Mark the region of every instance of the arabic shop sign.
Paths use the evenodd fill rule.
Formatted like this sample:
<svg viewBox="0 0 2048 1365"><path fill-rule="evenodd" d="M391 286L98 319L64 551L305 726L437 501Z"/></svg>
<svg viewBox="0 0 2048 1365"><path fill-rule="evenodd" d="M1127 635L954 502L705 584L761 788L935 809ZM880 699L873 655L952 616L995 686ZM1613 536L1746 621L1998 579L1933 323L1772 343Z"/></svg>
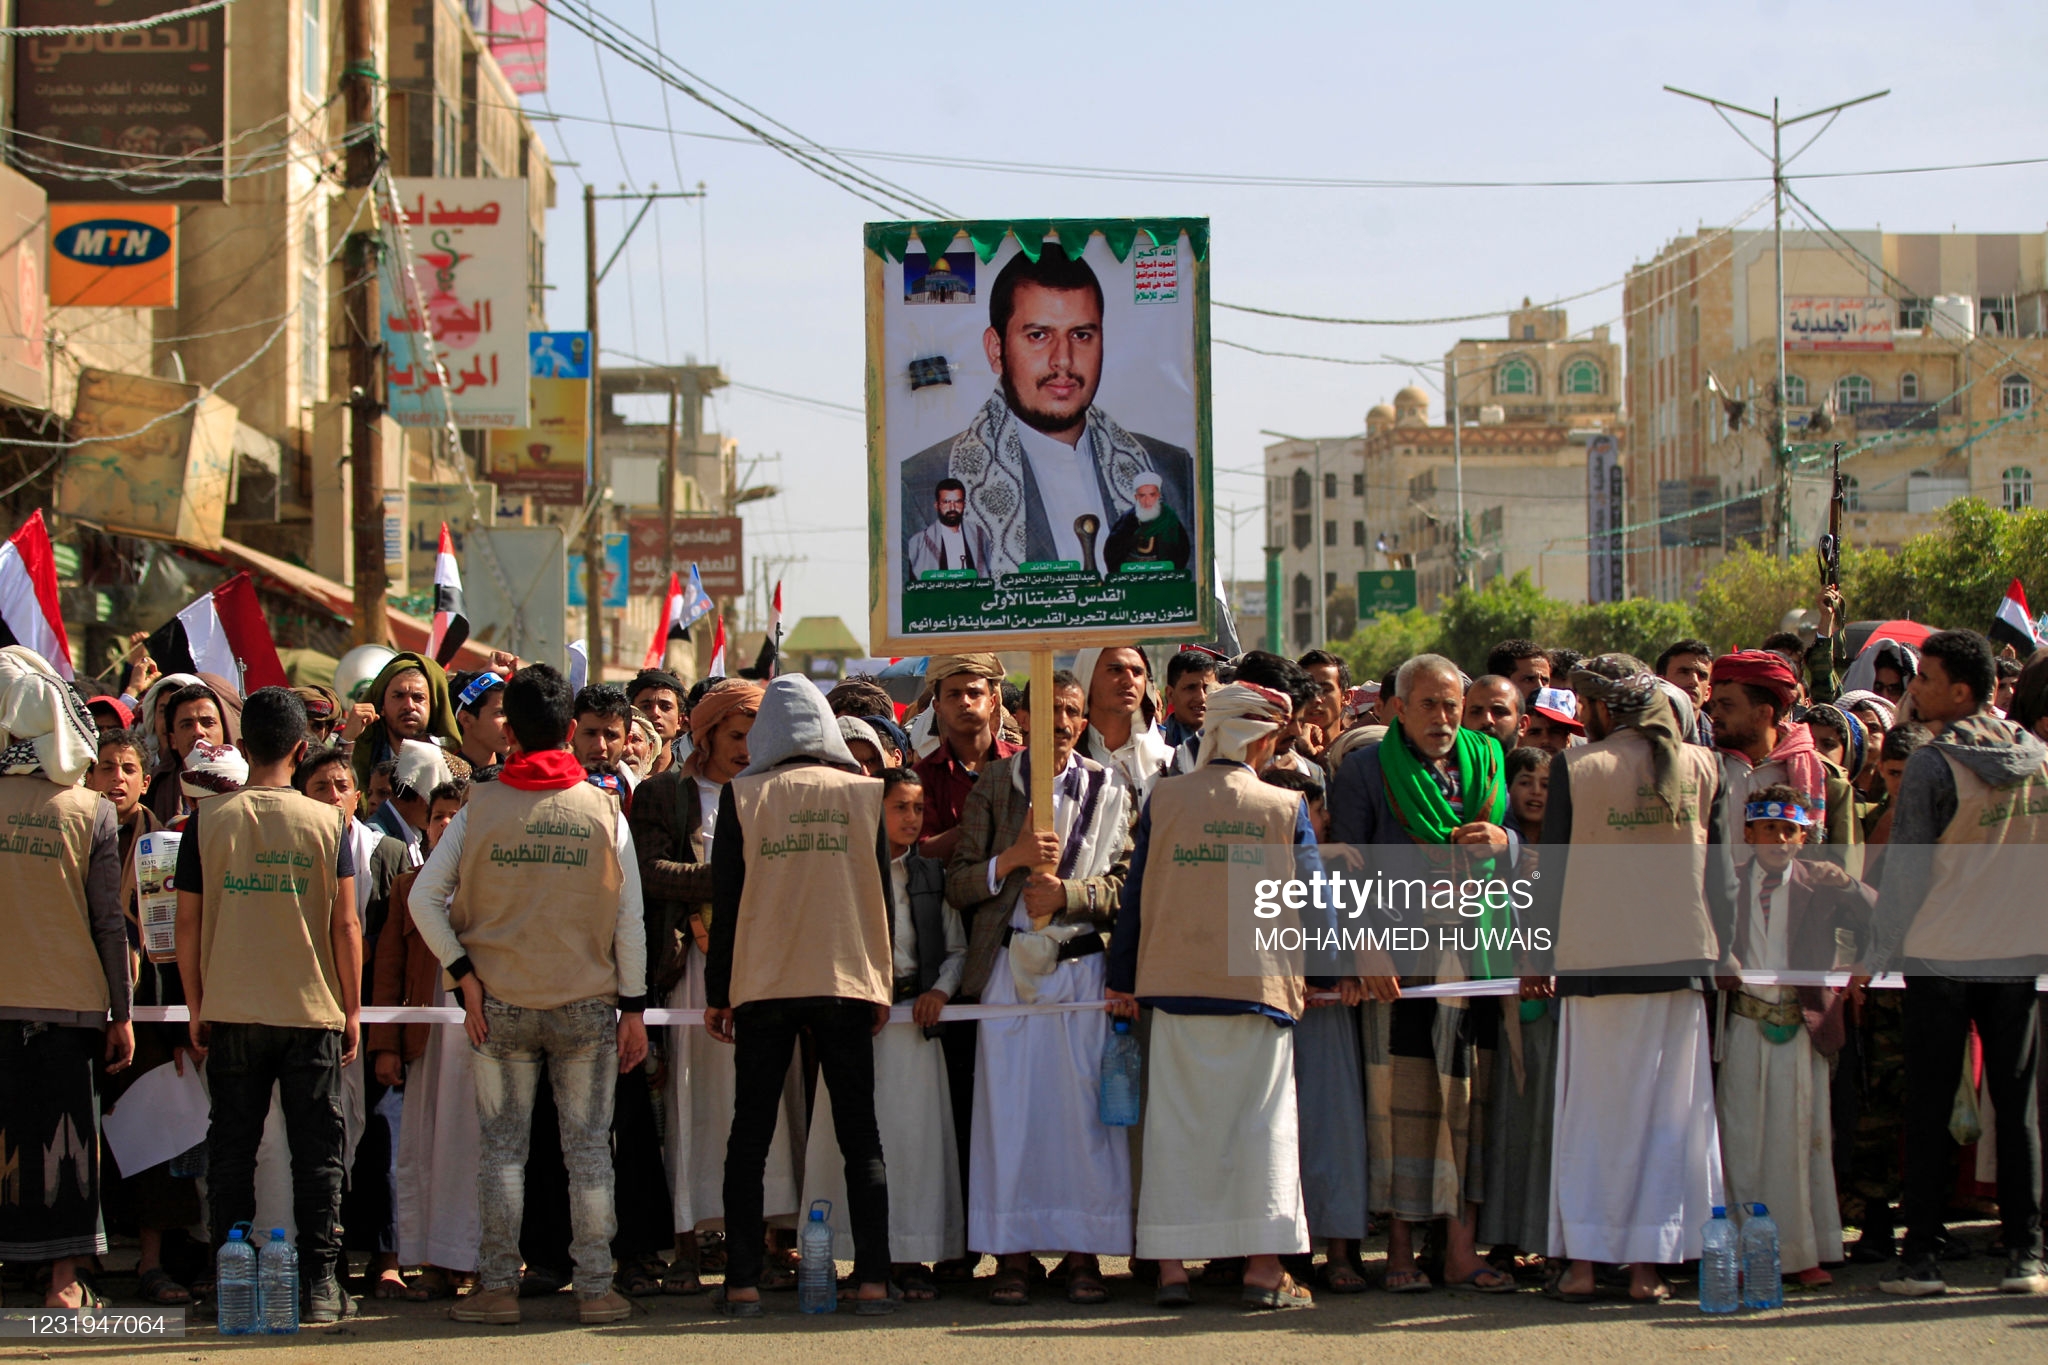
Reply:
<svg viewBox="0 0 2048 1365"><path fill-rule="evenodd" d="M1897 305L1891 297L1790 296L1786 297L1785 342L1787 351L1842 351L1849 352L1892 351Z"/></svg>
<svg viewBox="0 0 2048 1365"><path fill-rule="evenodd" d="M7 148L9 161L59 201L152 200L162 202L225 202L225 169L227 8L215 12L126 31L74 32L24 38L15 42L13 126ZM74 0L17 0L11 20L17 28L118 26L190 7L189 0L100 0L89 6Z"/></svg>
<svg viewBox="0 0 2048 1365"><path fill-rule="evenodd" d="M1415 607L1418 602L1416 571L1411 569L1366 570L1357 575L1357 609L1360 620L1372 619L1399 614Z"/></svg>
<svg viewBox="0 0 2048 1365"><path fill-rule="evenodd" d="M381 277L382 332L387 351L387 403L391 417L402 426L439 428L452 416L456 427L512 429L527 426L529 369L527 184L522 179L400 178L395 183L411 244L409 275L398 252L386 252Z"/></svg>

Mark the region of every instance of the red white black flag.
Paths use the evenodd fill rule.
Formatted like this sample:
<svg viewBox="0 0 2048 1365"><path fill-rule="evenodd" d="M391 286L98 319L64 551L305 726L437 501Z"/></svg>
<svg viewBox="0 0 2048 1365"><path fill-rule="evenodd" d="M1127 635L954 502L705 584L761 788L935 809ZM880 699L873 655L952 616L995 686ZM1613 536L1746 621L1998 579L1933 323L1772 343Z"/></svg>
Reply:
<svg viewBox="0 0 2048 1365"><path fill-rule="evenodd" d="M192 603L150 636L147 648L164 672L212 673L235 684L244 696L263 687L292 685L276 652L273 638L250 575L244 570Z"/></svg>
<svg viewBox="0 0 2048 1365"><path fill-rule="evenodd" d="M716 618L712 653L706 672L706 677L722 677L727 675L726 660L726 634L722 614Z"/></svg>
<svg viewBox="0 0 2048 1365"><path fill-rule="evenodd" d="M2012 644L2021 658L2028 658L2040 644L2021 581L2016 577L2011 581L1988 634L1992 641L1999 644Z"/></svg>
<svg viewBox="0 0 2048 1365"><path fill-rule="evenodd" d="M0 635L8 636L0 644L19 644L42 656L66 681L74 677L66 631L62 620L54 553L40 509L35 512L0 548Z"/></svg>
<svg viewBox="0 0 2048 1365"><path fill-rule="evenodd" d="M434 608L428 650L431 657L445 668L469 636L469 624L466 617L459 569L447 523L441 524L434 574Z"/></svg>

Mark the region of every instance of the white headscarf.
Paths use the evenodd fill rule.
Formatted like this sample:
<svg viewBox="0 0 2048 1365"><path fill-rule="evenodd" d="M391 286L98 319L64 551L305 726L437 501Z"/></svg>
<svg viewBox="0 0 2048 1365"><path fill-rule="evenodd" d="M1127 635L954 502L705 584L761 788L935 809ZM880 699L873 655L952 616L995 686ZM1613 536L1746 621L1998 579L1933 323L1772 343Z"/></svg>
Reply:
<svg viewBox="0 0 2048 1365"><path fill-rule="evenodd" d="M97 728L88 710L42 655L21 645L0 648L0 748L8 749L6 772L28 774L37 770L60 787L76 786L96 759Z"/></svg>
<svg viewBox="0 0 2048 1365"><path fill-rule="evenodd" d="M1292 718L1292 702L1285 694L1255 684L1235 682L1209 694L1196 767L1204 767L1216 758L1244 762L1248 748L1273 733Z"/></svg>

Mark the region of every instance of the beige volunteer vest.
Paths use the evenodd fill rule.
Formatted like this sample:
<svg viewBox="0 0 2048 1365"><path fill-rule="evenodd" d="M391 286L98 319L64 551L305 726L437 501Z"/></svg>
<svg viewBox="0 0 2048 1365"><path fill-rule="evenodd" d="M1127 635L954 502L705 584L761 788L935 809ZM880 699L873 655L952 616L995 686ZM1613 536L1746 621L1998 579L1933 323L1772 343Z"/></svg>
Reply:
<svg viewBox="0 0 2048 1365"><path fill-rule="evenodd" d="M286 788L251 788L203 801L196 818L204 881L201 956L204 985L202 1014L206 1021L340 1030L344 1025L341 985L331 945L331 916L337 888L335 870L347 822L343 812Z"/></svg>
<svg viewBox="0 0 2048 1365"><path fill-rule="evenodd" d="M497 782L476 786L465 809L465 834L449 921L487 991L495 998L522 1008L544 1010L583 1000L618 997L618 971L615 949L623 874L617 851L619 810L614 798L585 782L554 791L525 791Z"/></svg>
<svg viewBox="0 0 2048 1365"><path fill-rule="evenodd" d="M1634 729L1620 729L1597 743L1565 750L1572 814L1571 843L1555 945L1555 970L1561 974L1718 959L1719 951L1704 893L1707 842L1712 802L1718 790L1719 762L1713 752L1698 745L1680 744L1682 808L1674 815L1656 795L1649 743ZM1633 856L1619 851L1625 849L1646 850Z"/></svg>
<svg viewBox="0 0 2048 1365"><path fill-rule="evenodd" d="M1141 997L1177 996L1253 1001L1299 1017L1305 1006L1305 986L1300 975L1281 973L1285 964L1275 957L1266 976L1232 976L1229 971L1229 906L1233 867L1238 879L1294 877L1294 832L1302 794L1262 783L1251 770L1240 765L1211 764L1194 773L1161 779L1150 798L1150 836L1141 892L1136 992Z"/></svg>
<svg viewBox="0 0 2048 1365"><path fill-rule="evenodd" d="M42 776L0 777L0 927L6 950L0 952L0 1007L95 1013L109 1008L107 978L92 935L85 888L93 828L103 796L82 787L60 788Z"/></svg>
<svg viewBox="0 0 2048 1365"><path fill-rule="evenodd" d="M891 917L877 862L883 787L881 781L820 764L802 764L735 779L731 786L744 839L745 881L737 920L729 998L734 1007L756 1000L825 997L889 1004L892 998Z"/></svg>
<svg viewBox="0 0 2048 1365"><path fill-rule="evenodd" d="M1931 887L1904 940L1903 952L1908 957L1941 962L1988 962L2048 953L2048 914L2043 914L2043 867L2048 855L2036 851L2048 842L2048 766L2013 787L1995 789L1945 752L1956 790L1958 809L1936 844Z"/></svg>

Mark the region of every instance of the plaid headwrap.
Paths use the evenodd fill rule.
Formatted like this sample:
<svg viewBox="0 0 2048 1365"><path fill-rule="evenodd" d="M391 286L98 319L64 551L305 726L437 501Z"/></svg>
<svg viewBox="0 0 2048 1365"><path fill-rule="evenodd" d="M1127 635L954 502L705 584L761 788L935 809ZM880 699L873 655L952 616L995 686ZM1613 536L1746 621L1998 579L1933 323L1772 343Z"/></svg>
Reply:
<svg viewBox="0 0 2048 1365"><path fill-rule="evenodd" d="M1611 653L1584 660L1570 671L1571 687L1586 704L1605 703L1614 728L1636 729L1650 744L1655 793L1675 816L1683 804L1678 759L1682 737L1672 703L1646 665L1629 654Z"/></svg>

